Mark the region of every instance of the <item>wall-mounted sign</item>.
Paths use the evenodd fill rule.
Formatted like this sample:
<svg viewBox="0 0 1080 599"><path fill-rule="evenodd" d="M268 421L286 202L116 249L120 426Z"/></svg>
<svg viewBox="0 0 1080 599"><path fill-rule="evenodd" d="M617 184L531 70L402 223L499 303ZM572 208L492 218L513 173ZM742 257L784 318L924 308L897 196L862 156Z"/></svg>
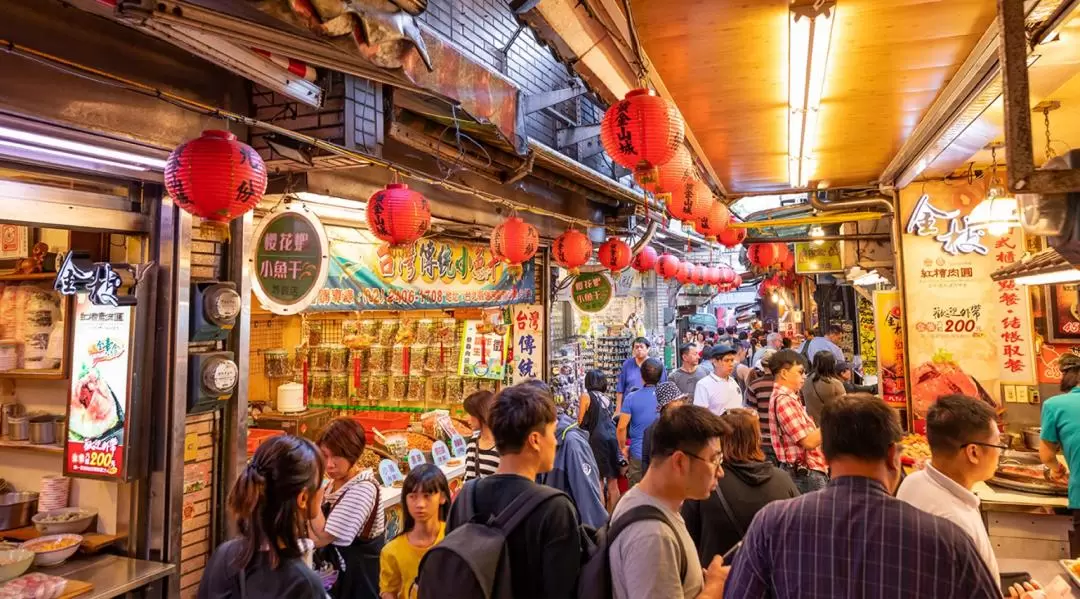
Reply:
<svg viewBox="0 0 1080 599"><path fill-rule="evenodd" d="M506 334L506 327L493 325L481 320L466 320L464 324L458 374L465 376L496 380L502 380L507 359Z"/></svg>
<svg viewBox="0 0 1080 599"><path fill-rule="evenodd" d="M316 216L298 203L292 202L264 217L255 232L253 257L249 260L252 277L252 289L258 299L272 313L284 315L295 314L305 310L317 297L328 275L329 247L325 229Z"/></svg>
<svg viewBox="0 0 1080 599"><path fill-rule="evenodd" d="M1048 317L1047 327L1049 332L1048 340L1052 342L1071 343L1080 342L1080 286L1075 283L1066 283L1046 286L1048 292L1043 294L1047 299L1046 313Z"/></svg>
<svg viewBox="0 0 1080 599"><path fill-rule="evenodd" d="M95 263L91 261L87 252L79 251L71 251L65 255L57 274L54 284L54 289L64 295L73 295L83 292L87 292L90 303L97 305L112 306L132 306L136 304L135 287L142 273L152 265L142 265L102 263Z"/></svg>
<svg viewBox="0 0 1080 599"><path fill-rule="evenodd" d="M843 272L843 258L841 241L827 241L795 244L795 272L801 274Z"/></svg>
<svg viewBox="0 0 1080 599"><path fill-rule="evenodd" d="M67 438L65 442L64 471L66 475L126 481L127 461L128 412L130 408L132 364L132 343L134 327L134 309L130 306L97 306L84 294L78 294L73 312L74 326L72 345L72 373L67 413Z"/></svg>
<svg viewBox="0 0 1080 599"><path fill-rule="evenodd" d="M511 317L513 358L511 362L511 372L513 384L517 384L538 376L542 373L542 358L544 354L543 309L540 305L513 306Z"/></svg>
<svg viewBox="0 0 1080 599"><path fill-rule="evenodd" d="M516 269L495 260L487 244L468 243L445 239L423 239L400 248L393 248L373 236L370 231L328 226L331 259L328 278L311 306L310 311L437 309L472 307L504 307L510 303L535 303L535 274L533 261L529 260Z"/></svg>
<svg viewBox="0 0 1080 599"><path fill-rule="evenodd" d="M613 285L606 275L600 272L592 273L582 273L576 276L571 285L572 301L577 308L585 312L595 313L604 309L610 302L613 296Z"/></svg>

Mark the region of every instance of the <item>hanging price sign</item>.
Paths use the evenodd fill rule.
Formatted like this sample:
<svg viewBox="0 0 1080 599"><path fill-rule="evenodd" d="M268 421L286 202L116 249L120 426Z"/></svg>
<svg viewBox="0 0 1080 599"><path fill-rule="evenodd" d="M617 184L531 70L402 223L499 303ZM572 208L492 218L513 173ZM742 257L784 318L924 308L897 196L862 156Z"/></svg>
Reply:
<svg viewBox="0 0 1080 599"><path fill-rule="evenodd" d="M451 445L453 457L457 458L461 458L465 456L467 446L464 438L457 434L451 435Z"/></svg>
<svg viewBox="0 0 1080 599"><path fill-rule="evenodd" d="M442 468L450 459L450 452L446 444L442 441L437 441L433 443L432 449L432 453L434 464Z"/></svg>

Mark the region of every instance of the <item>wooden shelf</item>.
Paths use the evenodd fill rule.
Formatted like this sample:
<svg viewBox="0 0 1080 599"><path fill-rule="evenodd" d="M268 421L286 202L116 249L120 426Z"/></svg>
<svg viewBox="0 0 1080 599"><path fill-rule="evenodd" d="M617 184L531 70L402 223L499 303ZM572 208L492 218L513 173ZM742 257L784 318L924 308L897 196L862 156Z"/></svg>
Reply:
<svg viewBox="0 0 1080 599"><path fill-rule="evenodd" d="M47 273L17 274L0 274L0 282L12 282L35 281L39 281L54 280L58 274L54 272Z"/></svg>
<svg viewBox="0 0 1080 599"><path fill-rule="evenodd" d="M66 373L59 369L40 370L13 369L14 370L0 371L0 379L8 378L13 379L55 380L63 380L67 379Z"/></svg>
<svg viewBox="0 0 1080 599"><path fill-rule="evenodd" d="M33 444L28 441L14 441L10 440L6 437L0 437L0 450L7 449L40 453L55 454L59 455L64 453L64 449L62 446L54 444L43 445L39 444Z"/></svg>

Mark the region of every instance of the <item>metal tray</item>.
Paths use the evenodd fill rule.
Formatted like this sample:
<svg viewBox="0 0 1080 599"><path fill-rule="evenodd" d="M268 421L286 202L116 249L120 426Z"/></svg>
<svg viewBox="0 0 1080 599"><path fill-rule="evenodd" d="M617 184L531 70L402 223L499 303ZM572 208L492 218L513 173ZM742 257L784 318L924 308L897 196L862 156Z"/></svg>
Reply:
<svg viewBox="0 0 1080 599"><path fill-rule="evenodd" d="M1036 481L1030 482L1024 482L1002 478L996 476L985 482L990 485L1012 490L1050 496L1067 496L1068 492L1067 488L1058 487Z"/></svg>

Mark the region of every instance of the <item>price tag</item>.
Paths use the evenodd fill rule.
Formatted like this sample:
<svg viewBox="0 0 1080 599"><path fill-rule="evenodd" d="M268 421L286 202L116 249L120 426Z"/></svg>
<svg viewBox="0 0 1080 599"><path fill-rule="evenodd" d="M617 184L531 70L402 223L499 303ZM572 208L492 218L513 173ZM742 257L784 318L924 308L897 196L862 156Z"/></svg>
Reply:
<svg viewBox="0 0 1080 599"><path fill-rule="evenodd" d="M452 453L455 458L461 458L465 456L467 447L466 442L462 436L457 434L451 435L451 441Z"/></svg>
<svg viewBox="0 0 1080 599"><path fill-rule="evenodd" d="M442 441L437 441L433 443L432 452L434 464L441 467L445 465L450 460L450 452L446 444Z"/></svg>
<svg viewBox="0 0 1080 599"><path fill-rule="evenodd" d="M417 449L411 449L408 454L408 463L410 470L417 468L417 467L426 463L426 459L421 451Z"/></svg>
<svg viewBox="0 0 1080 599"><path fill-rule="evenodd" d="M383 459L379 464L379 472L383 482L384 486L390 486L397 482L404 480L404 476L396 463L388 459Z"/></svg>

